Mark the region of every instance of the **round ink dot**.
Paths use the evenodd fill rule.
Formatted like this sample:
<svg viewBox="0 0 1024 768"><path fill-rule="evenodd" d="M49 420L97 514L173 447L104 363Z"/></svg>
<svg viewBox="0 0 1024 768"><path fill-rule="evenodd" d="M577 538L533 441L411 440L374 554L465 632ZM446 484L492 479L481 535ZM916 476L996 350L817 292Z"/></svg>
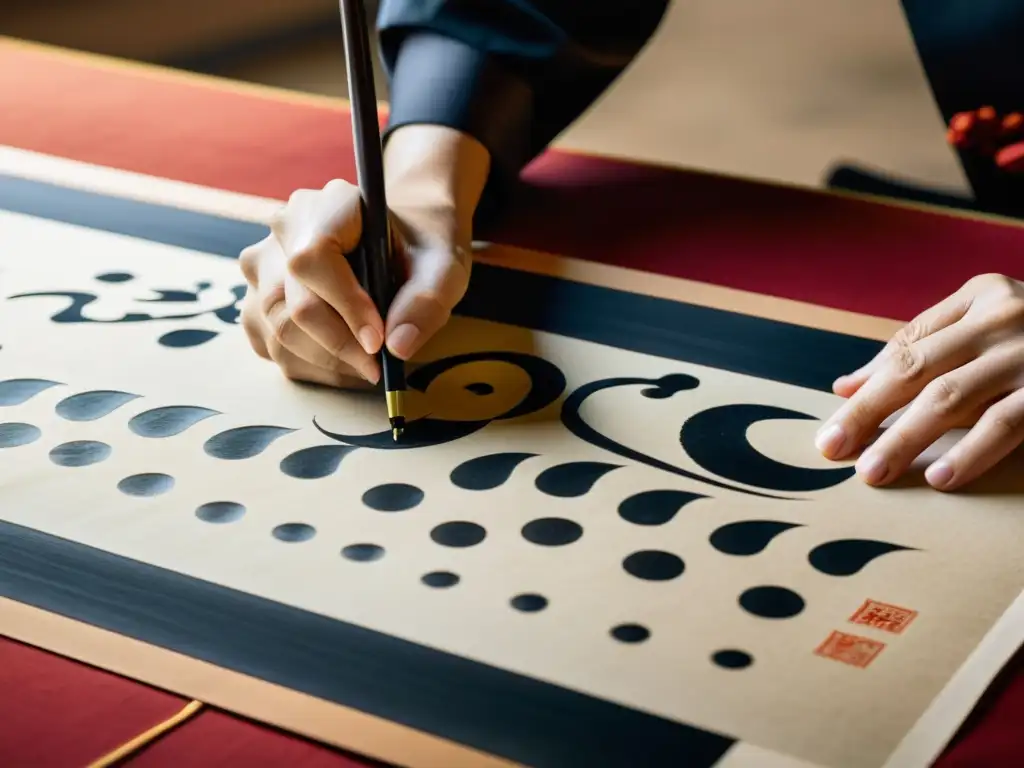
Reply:
<svg viewBox="0 0 1024 768"><path fill-rule="evenodd" d="M416 486L406 484L396 483L380 485L370 489L363 494L362 500L365 505L378 511L391 512L408 510L418 505L424 499L424 492Z"/></svg>
<svg viewBox="0 0 1024 768"><path fill-rule="evenodd" d="M548 604L548 600L543 596L536 594L521 594L512 598L510 602L511 606L517 610L524 612L535 612L543 610Z"/></svg>
<svg viewBox="0 0 1024 768"><path fill-rule="evenodd" d="M174 478L168 475L160 473L145 473L124 477L117 485L118 490L128 495L142 497L156 496L170 491L175 483Z"/></svg>
<svg viewBox="0 0 1024 768"><path fill-rule="evenodd" d="M682 559L670 553L656 550L646 550L636 552L628 556L623 562L623 568L632 575L638 578L650 581L664 581L673 579L684 573L685 565Z"/></svg>
<svg viewBox="0 0 1024 768"><path fill-rule="evenodd" d="M787 588L776 586L759 586L747 590L740 595L739 602L742 608L754 615L764 618L779 619L790 618L800 613L805 608L805 601L799 594Z"/></svg>
<svg viewBox="0 0 1024 768"><path fill-rule="evenodd" d="M750 666L754 660L748 653L738 650L727 649L729 650L721 650L712 655L712 660L717 666L728 669L742 669Z"/></svg>
<svg viewBox="0 0 1024 768"><path fill-rule="evenodd" d="M583 535L583 528L575 522L562 518L541 518L527 523L522 529L521 533L524 538L532 543L543 546L563 546L577 541Z"/></svg>
<svg viewBox="0 0 1024 768"><path fill-rule="evenodd" d="M470 392L477 395L483 396L492 394L494 392L494 388L491 384L484 382L477 382L466 385L465 389Z"/></svg>
<svg viewBox="0 0 1024 768"><path fill-rule="evenodd" d="M473 546L483 541L486 535L486 530L481 526L471 522L463 521L454 521L438 525L430 533L431 539L437 543L444 546L462 548Z"/></svg>
<svg viewBox="0 0 1024 768"><path fill-rule="evenodd" d="M112 448L106 443L94 441L75 441L58 445L49 452L49 458L54 464L67 467L82 467L102 462L112 454Z"/></svg>
<svg viewBox="0 0 1024 768"><path fill-rule="evenodd" d="M196 509L195 513L198 518L205 522L219 524L234 522L242 518L246 512L244 505L235 502L225 501L217 501L203 504Z"/></svg>
<svg viewBox="0 0 1024 768"><path fill-rule="evenodd" d="M624 643L639 643L644 641L650 637L650 631L645 627L638 624L622 624L615 627L611 630L611 635L617 640Z"/></svg>
<svg viewBox="0 0 1024 768"><path fill-rule="evenodd" d="M303 523L286 523L273 528L272 535L279 540L290 543L307 541L315 536L316 530L313 526Z"/></svg>
<svg viewBox="0 0 1024 768"><path fill-rule="evenodd" d="M456 574L445 571L436 571L425 574L421 579L422 583L433 588L446 588L451 587L459 583L460 577Z"/></svg>
<svg viewBox="0 0 1024 768"><path fill-rule="evenodd" d="M132 274L124 272L110 272L97 275L95 278L97 281L109 283L121 283L130 281L135 278Z"/></svg>
<svg viewBox="0 0 1024 768"><path fill-rule="evenodd" d="M9 448L18 447L32 443L39 439L42 434L41 430L37 427L33 425L25 423L5 423L0 425L0 448Z"/></svg>
<svg viewBox="0 0 1024 768"><path fill-rule="evenodd" d="M360 562L371 562L381 559L385 553L384 548L374 544L362 543L347 546L341 550L342 556L349 560Z"/></svg>

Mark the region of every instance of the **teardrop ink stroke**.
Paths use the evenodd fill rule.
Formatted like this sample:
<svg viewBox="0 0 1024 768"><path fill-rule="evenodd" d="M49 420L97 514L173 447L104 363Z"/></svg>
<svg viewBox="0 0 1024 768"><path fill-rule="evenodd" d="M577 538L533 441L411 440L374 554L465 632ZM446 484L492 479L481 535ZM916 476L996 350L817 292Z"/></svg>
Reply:
<svg viewBox="0 0 1024 768"><path fill-rule="evenodd" d="M580 414L580 410L586 400L599 391L628 386L647 386L641 393L651 399L667 399L679 392L696 388L700 381L690 375L676 373L655 379L627 377L603 379L580 386L568 396L562 406L561 417L564 426L577 437L599 448L645 465L719 488L757 497L785 500L796 500L786 497L752 490L686 470L623 445L599 432L588 424Z"/></svg>
<svg viewBox="0 0 1024 768"><path fill-rule="evenodd" d="M535 481L536 488L547 495L562 498L574 498L587 494L602 476L622 466L602 462L580 461L560 464L543 470Z"/></svg>
<svg viewBox="0 0 1024 768"><path fill-rule="evenodd" d="M358 449L353 446L330 444L308 447L294 452L285 457L280 463L279 468L284 474L297 479L318 479L326 477L336 472L345 456Z"/></svg>
<svg viewBox="0 0 1024 768"><path fill-rule="evenodd" d="M621 518L635 525L648 526L659 526L669 523L687 505L695 501L708 498L706 495L688 491L655 489L640 492L628 497L621 502L618 508L618 513Z"/></svg>
<svg viewBox="0 0 1024 768"><path fill-rule="evenodd" d="M242 460L252 458L260 454L279 438L298 430L290 428L265 425L249 425L230 429L213 435L204 443L204 451L212 457L224 460Z"/></svg>
<svg viewBox="0 0 1024 768"><path fill-rule="evenodd" d="M734 556L750 556L761 553L776 537L789 530L800 527L801 524L770 520L745 520L719 526L710 536L708 541L717 551Z"/></svg>
<svg viewBox="0 0 1024 768"><path fill-rule="evenodd" d="M814 548L808 555L808 561L815 569L824 574L840 577L848 576L858 573L872 561L887 554L903 551L918 551L914 548L883 541L864 539L842 539L824 543Z"/></svg>
<svg viewBox="0 0 1024 768"><path fill-rule="evenodd" d="M61 400L55 407L56 414L65 420L79 422L93 421L105 417L127 403L140 397L136 394L113 390L97 390L78 393Z"/></svg>
<svg viewBox="0 0 1024 768"><path fill-rule="evenodd" d="M62 386L61 382L41 379L9 379L0 382L0 406L15 406L20 405L46 390L56 386Z"/></svg>
<svg viewBox="0 0 1024 768"><path fill-rule="evenodd" d="M475 457L463 462L454 468L450 474L452 484L465 490L479 491L495 489L507 482L516 468L527 459L537 457L535 453L505 452Z"/></svg>
<svg viewBox="0 0 1024 768"><path fill-rule="evenodd" d="M464 438L482 429L494 421L509 420L537 412L557 401L566 389L567 383L564 375L558 367L538 356L510 351L490 351L469 353L440 359L424 364L407 376L407 387L424 394L432 382L445 372L462 365L477 362L504 362L518 367L529 376L531 384L529 391L510 409L499 415L484 420L456 421L425 417L409 421L401 440L395 442L390 431L361 435L336 433L325 429L313 418L313 425L324 436L342 443L371 449L398 450L435 446Z"/></svg>
<svg viewBox="0 0 1024 768"><path fill-rule="evenodd" d="M185 431L201 421L220 414L216 411L198 406L162 406L142 412L132 417L128 424L129 429L134 433L142 437L151 438L165 438L175 436Z"/></svg>

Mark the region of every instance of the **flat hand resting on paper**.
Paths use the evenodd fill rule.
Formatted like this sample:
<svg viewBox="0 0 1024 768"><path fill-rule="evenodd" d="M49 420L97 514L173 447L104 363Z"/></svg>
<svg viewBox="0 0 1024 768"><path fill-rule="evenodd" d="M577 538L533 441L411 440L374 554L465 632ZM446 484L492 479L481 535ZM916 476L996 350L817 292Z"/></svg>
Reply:
<svg viewBox="0 0 1024 768"><path fill-rule="evenodd" d="M922 452L950 429L974 425L967 434L925 471L928 483L940 490L955 490L984 473L1024 442L1024 283L999 275L982 275L967 282L960 290L908 323L868 365L835 381L834 392L849 399L818 432L818 447L830 459L843 459L856 453L875 435L880 425L900 408L910 406L857 461L858 474L871 485L884 485L899 477Z"/></svg>
<svg viewBox="0 0 1024 768"><path fill-rule="evenodd" d="M357 247L361 233L359 188L341 180L330 181L322 190L298 190L272 222L271 235L242 252L239 263L250 288L243 302L241 321L255 353L276 363L289 378L340 387L356 387L378 382L380 371L376 356L385 340L392 354L407 360L444 325L469 284L472 219L488 173L489 156L480 143L450 128L417 125L398 128L389 139L384 157L387 192L399 246L407 267L406 282L396 297L387 318L382 318L355 276L345 257Z"/></svg>

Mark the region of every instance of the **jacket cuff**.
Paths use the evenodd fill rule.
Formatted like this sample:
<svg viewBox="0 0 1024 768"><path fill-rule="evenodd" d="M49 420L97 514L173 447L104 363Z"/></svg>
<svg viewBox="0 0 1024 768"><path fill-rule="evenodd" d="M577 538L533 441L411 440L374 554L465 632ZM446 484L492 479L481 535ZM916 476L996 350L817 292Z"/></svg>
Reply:
<svg viewBox="0 0 1024 768"><path fill-rule="evenodd" d="M478 140L490 152L492 172L502 177L502 186L516 178L521 170L531 159L531 130L533 118L533 93L527 83L504 68L493 56L451 38L427 32L409 32L401 41L390 64L389 119L382 138L385 143L392 132L401 126L415 124L433 124L453 128Z"/></svg>

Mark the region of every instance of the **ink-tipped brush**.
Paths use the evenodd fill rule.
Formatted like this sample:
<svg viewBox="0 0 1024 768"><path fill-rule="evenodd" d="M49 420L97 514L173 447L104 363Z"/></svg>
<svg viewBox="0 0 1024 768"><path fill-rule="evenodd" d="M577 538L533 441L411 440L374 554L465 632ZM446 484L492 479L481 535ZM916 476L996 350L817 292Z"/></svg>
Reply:
<svg viewBox="0 0 1024 768"><path fill-rule="evenodd" d="M340 7L345 49L354 146L358 183L363 201L361 256L365 286L382 317L386 316L399 285L385 189L381 140L367 21L363 0L340 0ZM389 420L393 437L397 441L405 429L404 395L406 390L404 363L389 352L385 343L381 351L381 367Z"/></svg>

